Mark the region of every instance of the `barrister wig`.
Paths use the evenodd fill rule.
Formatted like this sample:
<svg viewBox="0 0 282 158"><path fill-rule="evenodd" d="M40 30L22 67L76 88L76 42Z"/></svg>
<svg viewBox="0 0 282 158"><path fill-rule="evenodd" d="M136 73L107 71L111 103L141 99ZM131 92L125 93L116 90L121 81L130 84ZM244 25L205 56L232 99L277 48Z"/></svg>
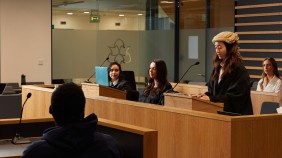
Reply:
<svg viewBox="0 0 282 158"><path fill-rule="evenodd" d="M222 32L218 34L215 36L214 37L212 40L213 43L218 42L225 42L229 44L231 44L237 42L238 42L239 38L237 34L232 32L231 32L226 31Z"/></svg>
<svg viewBox="0 0 282 158"><path fill-rule="evenodd" d="M49 113L53 116L56 122L59 126L61 126L81 121L84 117L85 103L85 97L83 92L80 86L79 86L74 83L67 83L58 87L53 93L51 99L51 104L49 109Z"/></svg>

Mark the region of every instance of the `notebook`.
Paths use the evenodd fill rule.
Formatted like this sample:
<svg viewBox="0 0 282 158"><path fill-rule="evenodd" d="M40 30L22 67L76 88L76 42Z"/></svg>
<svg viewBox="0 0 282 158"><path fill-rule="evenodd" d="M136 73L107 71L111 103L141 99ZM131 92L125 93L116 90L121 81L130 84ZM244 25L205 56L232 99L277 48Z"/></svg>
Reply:
<svg viewBox="0 0 282 158"><path fill-rule="evenodd" d="M97 67L99 66L95 67L96 77L96 84L107 86L109 86L108 76L108 72L107 67Z"/></svg>

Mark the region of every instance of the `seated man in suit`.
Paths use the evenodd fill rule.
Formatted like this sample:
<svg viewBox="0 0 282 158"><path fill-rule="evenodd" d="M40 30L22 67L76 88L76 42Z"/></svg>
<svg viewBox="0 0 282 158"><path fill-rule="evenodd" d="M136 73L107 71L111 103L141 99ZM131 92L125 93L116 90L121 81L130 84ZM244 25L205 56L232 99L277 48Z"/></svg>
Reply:
<svg viewBox="0 0 282 158"><path fill-rule="evenodd" d="M85 101L85 97L83 92L80 87L73 83L67 83L58 87L53 93L51 99L51 104L49 110L53 117L57 125L57 126L51 128L44 131L43 137L41 140L37 141L32 144L25 150L23 154L23 158L61 158L65 157L86 158L94 157L97 158L120 158L120 152L118 148L117 141L110 136L105 134L99 133L95 131L97 126L98 119L96 115L92 114L84 118Z"/></svg>

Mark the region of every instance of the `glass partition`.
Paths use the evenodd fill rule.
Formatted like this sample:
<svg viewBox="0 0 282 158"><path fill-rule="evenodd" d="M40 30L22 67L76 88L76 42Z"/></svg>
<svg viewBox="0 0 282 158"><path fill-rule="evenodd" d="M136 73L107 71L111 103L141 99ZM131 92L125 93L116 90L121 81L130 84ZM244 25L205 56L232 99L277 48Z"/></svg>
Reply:
<svg viewBox="0 0 282 158"><path fill-rule="evenodd" d="M225 30L229 30L233 31L234 25L234 1L230 0L184 0L180 1L179 23L180 34L175 35L175 25L175 17L176 13L175 6L176 1L152 0L90 0L78 1L70 0L66 1L52 0L52 75L52 79L66 79L81 78L81 82L91 76L94 72L95 66L100 66L109 56L109 60L104 63L103 66L108 66L109 62L114 61L121 63L123 70L131 70L135 72L137 82L144 82L144 78L147 76L148 66L153 59L163 59L167 64L169 81L174 81L175 77L174 64L179 65L179 74L178 79L182 76L189 66L199 60L200 64L196 66L182 79L186 81L206 81L211 71L212 56L214 51L211 41L212 37L219 32ZM175 60L175 49L178 45L174 46L175 37L179 38L179 59Z"/></svg>

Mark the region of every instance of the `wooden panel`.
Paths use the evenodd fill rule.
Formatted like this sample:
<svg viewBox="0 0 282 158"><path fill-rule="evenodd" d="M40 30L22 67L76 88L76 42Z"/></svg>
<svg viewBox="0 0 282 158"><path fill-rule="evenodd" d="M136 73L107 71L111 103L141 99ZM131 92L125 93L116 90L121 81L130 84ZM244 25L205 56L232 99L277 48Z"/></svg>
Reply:
<svg viewBox="0 0 282 158"><path fill-rule="evenodd" d="M282 154L282 145L278 141L282 139L282 126L282 115L263 115L243 116L233 117L198 111L156 105L98 96L92 96L86 100L86 115L96 113L97 117L151 129L158 131L158 158L170 158L174 157L181 158L193 157L202 158L216 158L220 157L229 158L238 157L242 158L259 157L277 157ZM46 106L32 102L36 105L31 106ZM256 152L262 150L263 146L263 152ZM46 90L42 93L48 93ZM275 129L274 131L268 129Z"/></svg>
<svg viewBox="0 0 282 158"><path fill-rule="evenodd" d="M186 109L190 109L191 111L192 107L192 97L191 97L187 95L182 94L182 93L179 94L175 93L177 94L164 93L164 106L168 106L180 108Z"/></svg>
<svg viewBox="0 0 282 158"><path fill-rule="evenodd" d="M263 59L270 56L278 60L276 61L281 61L282 45L282 36L280 36L282 32L281 28L282 24L281 17L282 17L282 13L280 8L282 8L282 3L278 3L274 0L270 0L266 2L260 1L245 0L244 2L242 1L235 2L235 32L239 33L240 39L240 52L243 52L245 64L249 67L249 70L257 70L259 69L254 67L258 66L261 67L261 63L251 61L259 61L249 58L261 58ZM250 76L254 81L259 79L255 71L249 71ZM268 3L266 4L259 4L261 3ZM253 4L251 5L245 5L247 4ZM264 34L266 36L260 36ZM253 49L255 48L261 48L259 49ZM271 55L266 55L269 53Z"/></svg>
<svg viewBox="0 0 282 158"><path fill-rule="evenodd" d="M85 96L85 97L98 96L105 96L115 98L122 99L126 99L126 92L124 91L113 88L100 85L96 84L88 83L82 83L82 88L84 92Z"/></svg>
<svg viewBox="0 0 282 158"><path fill-rule="evenodd" d="M266 16L272 16L281 15L282 13L282 12L276 12L274 13L267 13L253 14L247 14L239 15L235 15L235 18L250 17Z"/></svg>
<svg viewBox="0 0 282 158"><path fill-rule="evenodd" d="M207 86L200 85L188 84L181 84L181 83L177 85L174 90L187 95L194 94L199 94L207 92L208 90ZM176 83L172 83L170 84L174 87Z"/></svg>
<svg viewBox="0 0 282 158"><path fill-rule="evenodd" d="M256 115L260 114L261 108L263 102L277 102L277 103L279 102L277 93L260 92L256 91L251 91L251 96L253 107L253 111L255 115Z"/></svg>
<svg viewBox="0 0 282 158"><path fill-rule="evenodd" d="M174 107L178 108L194 110L200 111L213 113L217 113L218 110L223 110L223 103L216 103L199 99L197 98L186 95L181 94L175 94L165 93L164 95L165 99L164 106Z"/></svg>
<svg viewBox="0 0 282 158"><path fill-rule="evenodd" d="M244 60L257 61L261 61L261 62L266 58L249 58L246 57L242 59ZM277 61L282 61L282 58L275 58L276 61L279 62Z"/></svg>
<svg viewBox="0 0 282 158"><path fill-rule="evenodd" d="M102 119L99 118L97 131L102 132L98 129L105 127L109 128L111 130L107 130L107 134L111 135L115 138L121 143L124 148L128 147L132 144L127 144L126 140L122 139L124 134L136 134L142 137L143 141L140 145L143 151L143 158L157 158L157 146L158 136L157 131L152 129L131 125L110 120ZM0 140L0 158L9 158L13 157L20 158L25 148L31 144L15 145L10 143L11 140ZM44 129L42 128L41 124L51 123L48 128L54 126L54 120L50 118L51 119L29 119L23 120L23 127L26 124L32 124L33 130L42 131L32 137L37 137L42 135ZM6 137L2 134L8 132L2 131L8 129L13 126L15 130L19 121L18 119L7 119L5 120L0 120L0 125L2 130L1 133L1 137ZM38 138L32 138L33 141L40 139ZM117 134L117 130L122 132ZM135 147L138 147L137 143ZM125 151L129 149L123 149ZM131 138L135 139L133 136ZM130 149L132 149L131 145ZM135 154L137 153L132 153Z"/></svg>
<svg viewBox="0 0 282 158"><path fill-rule="evenodd" d="M282 3L272 3L268 4L264 4L252 5L240 6L236 6L235 9L242 9L257 8L272 7L278 6L282 6Z"/></svg>
<svg viewBox="0 0 282 158"><path fill-rule="evenodd" d="M260 53L267 52L277 52L282 53L282 50L280 49L240 49L241 52L248 52L252 53L250 52L257 53L262 52Z"/></svg>
<svg viewBox="0 0 282 158"><path fill-rule="evenodd" d="M243 32L235 32L240 35L242 34L243 35L247 34L246 35L261 34L281 34L282 32L282 31L247 31Z"/></svg>
<svg viewBox="0 0 282 158"><path fill-rule="evenodd" d="M239 40L239 43L282 43L282 40Z"/></svg>

